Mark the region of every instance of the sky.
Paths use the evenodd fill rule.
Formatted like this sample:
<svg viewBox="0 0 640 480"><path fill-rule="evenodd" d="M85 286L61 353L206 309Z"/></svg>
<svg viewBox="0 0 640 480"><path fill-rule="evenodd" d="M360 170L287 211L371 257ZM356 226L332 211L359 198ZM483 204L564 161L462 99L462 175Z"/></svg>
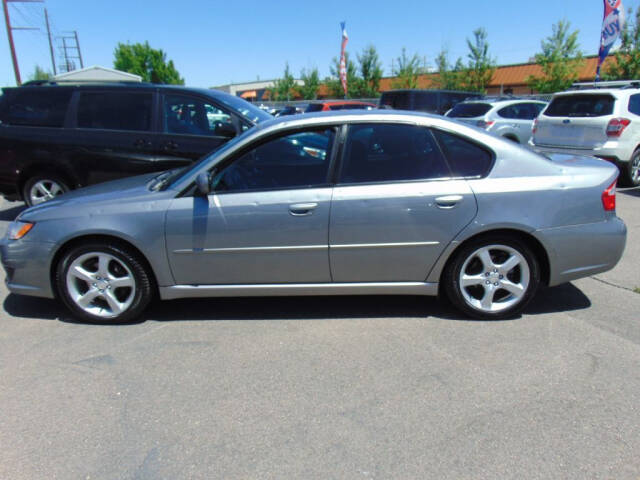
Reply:
<svg viewBox="0 0 640 480"><path fill-rule="evenodd" d="M459 0L455 1L425 0L310 1L306 0L234 1L202 0L46 0L42 3L8 3L13 26L41 27L40 31L13 31L23 82L33 73L36 65L52 70L43 12L46 6L55 36L74 30L78 32L84 65L113 66L113 52L118 43L149 42L151 46L165 51L189 86L204 87L281 77L287 61L296 77L304 69L318 68L322 78L328 75L332 58L339 55L341 37L339 22L346 21L349 38L347 49L353 57L370 43L377 48L386 75L390 75L392 62L405 46L409 54L417 53L432 65L437 54L444 48L448 49L452 61L467 54L466 38L470 38L474 29L482 26L487 30L491 54L499 65L526 62L539 50L541 40L550 34L552 25L560 19L568 19L574 29L579 29L579 43L584 54L597 54L603 11L603 0ZM14 85L15 81L4 21L0 34L0 86ZM623 0L625 8L638 8L640 0Z"/></svg>

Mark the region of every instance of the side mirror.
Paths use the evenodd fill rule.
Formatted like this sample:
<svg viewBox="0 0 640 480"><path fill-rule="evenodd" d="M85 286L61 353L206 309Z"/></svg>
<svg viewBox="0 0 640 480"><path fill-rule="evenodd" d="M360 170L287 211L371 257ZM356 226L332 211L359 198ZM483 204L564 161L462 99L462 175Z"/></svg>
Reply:
<svg viewBox="0 0 640 480"><path fill-rule="evenodd" d="M211 191L210 178L210 174L207 172L203 173L197 174L196 181L197 193L203 196L208 196Z"/></svg>
<svg viewBox="0 0 640 480"><path fill-rule="evenodd" d="M225 123L220 123L216 126L215 133L217 136L221 136L227 138L234 138L237 134L236 130L233 124L224 122Z"/></svg>

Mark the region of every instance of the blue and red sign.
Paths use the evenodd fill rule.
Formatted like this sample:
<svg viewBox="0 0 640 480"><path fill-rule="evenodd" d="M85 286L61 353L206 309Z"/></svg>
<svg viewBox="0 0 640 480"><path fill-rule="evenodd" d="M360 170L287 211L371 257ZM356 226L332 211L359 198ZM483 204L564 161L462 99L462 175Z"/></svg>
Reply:
<svg viewBox="0 0 640 480"><path fill-rule="evenodd" d="M606 58L613 45L619 37L624 26L624 9L622 5L622 0L604 0L604 16L599 53L599 57L596 80L600 78L600 69L602 64Z"/></svg>

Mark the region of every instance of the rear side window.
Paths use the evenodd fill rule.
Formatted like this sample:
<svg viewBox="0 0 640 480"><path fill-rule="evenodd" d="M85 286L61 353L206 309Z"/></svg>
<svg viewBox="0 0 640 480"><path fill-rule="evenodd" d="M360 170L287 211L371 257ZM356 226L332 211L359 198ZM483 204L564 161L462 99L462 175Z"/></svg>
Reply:
<svg viewBox="0 0 640 480"><path fill-rule="evenodd" d="M350 126L340 178L340 183L354 183L387 182L444 178L452 175L429 129L412 125L388 124L359 124Z"/></svg>
<svg viewBox="0 0 640 480"><path fill-rule="evenodd" d="M66 113L72 94L72 90L63 90L41 89L34 87L33 89L19 90L4 98L2 112L0 119L2 123L19 126L48 127L63 127Z"/></svg>
<svg viewBox="0 0 640 480"><path fill-rule="evenodd" d="M313 103L308 105L305 111L306 113L315 112L322 111L322 110L324 106L325 105L317 103Z"/></svg>
<svg viewBox="0 0 640 480"><path fill-rule="evenodd" d="M383 93L380 101L380 105L384 107L388 107L393 109L406 110L411 109L411 105L409 92L395 92Z"/></svg>
<svg viewBox="0 0 640 480"><path fill-rule="evenodd" d="M432 112L438 112L438 92L429 92L415 91L413 98L413 105L409 108L417 111Z"/></svg>
<svg viewBox="0 0 640 480"><path fill-rule="evenodd" d="M151 115L152 93L124 92L83 92L80 97L78 108L78 128L135 131L146 131L151 129Z"/></svg>
<svg viewBox="0 0 640 480"><path fill-rule="evenodd" d="M459 103L449 112L450 113L446 116L454 118L472 118L482 116L486 114L493 107L489 104L481 103Z"/></svg>
<svg viewBox="0 0 640 480"><path fill-rule="evenodd" d="M443 132L444 131L434 130L434 134L443 150L455 177L481 177L486 175L491 168L493 158L491 153L483 148L472 142L455 135Z"/></svg>
<svg viewBox="0 0 640 480"><path fill-rule="evenodd" d="M630 95L629 101L628 110L632 113L636 115L640 115L640 94Z"/></svg>
<svg viewBox="0 0 640 480"><path fill-rule="evenodd" d="M610 95L600 94L583 94L581 95L565 95L554 98L545 112L545 116L556 117L594 117L612 115L615 102L615 98Z"/></svg>

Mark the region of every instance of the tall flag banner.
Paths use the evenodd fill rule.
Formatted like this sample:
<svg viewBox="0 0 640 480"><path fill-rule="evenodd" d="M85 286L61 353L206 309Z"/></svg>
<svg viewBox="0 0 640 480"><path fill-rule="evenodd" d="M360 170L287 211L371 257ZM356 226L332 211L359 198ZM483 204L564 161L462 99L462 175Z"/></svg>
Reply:
<svg viewBox="0 0 640 480"><path fill-rule="evenodd" d="M348 37L345 26L345 22L341 22L342 38L341 51L340 62L340 66L339 73L341 82L346 98L347 94L347 77L346 58L345 54L346 48L348 41Z"/></svg>
<svg viewBox="0 0 640 480"><path fill-rule="evenodd" d="M624 9L622 4L622 0L604 0L604 17L602 29L598 63L596 77L596 81L599 81L601 67L613 45L619 37L624 26L625 19L624 16Z"/></svg>

